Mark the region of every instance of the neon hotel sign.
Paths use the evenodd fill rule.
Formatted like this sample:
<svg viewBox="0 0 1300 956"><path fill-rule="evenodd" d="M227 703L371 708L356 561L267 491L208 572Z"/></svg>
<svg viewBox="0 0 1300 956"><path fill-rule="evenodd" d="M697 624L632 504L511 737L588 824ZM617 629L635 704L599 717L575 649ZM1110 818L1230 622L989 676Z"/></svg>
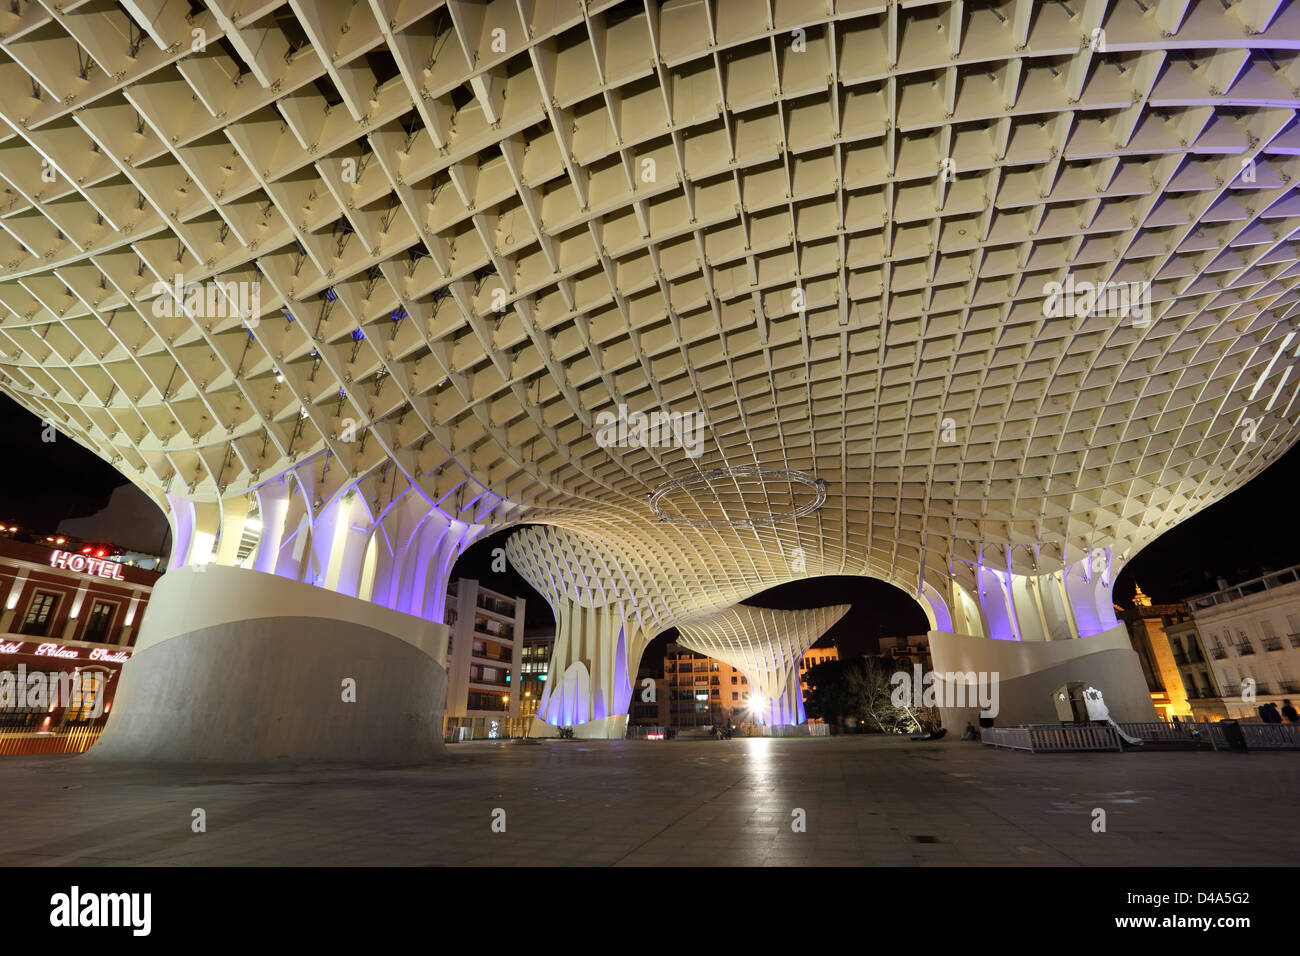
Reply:
<svg viewBox="0 0 1300 956"><path fill-rule="evenodd" d="M121 581L125 581L123 570L121 563L55 549L51 554L49 566Z"/></svg>
<svg viewBox="0 0 1300 956"><path fill-rule="evenodd" d="M39 643L30 653L41 656L65 659L81 659L81 649L68 647L53 643ZM130 659L130 654L125 651L111 651L105 648L90 648L85 659L110 663L124 663ZM25 642L8 642L0 641L0 655L24 653Z"/></svg>

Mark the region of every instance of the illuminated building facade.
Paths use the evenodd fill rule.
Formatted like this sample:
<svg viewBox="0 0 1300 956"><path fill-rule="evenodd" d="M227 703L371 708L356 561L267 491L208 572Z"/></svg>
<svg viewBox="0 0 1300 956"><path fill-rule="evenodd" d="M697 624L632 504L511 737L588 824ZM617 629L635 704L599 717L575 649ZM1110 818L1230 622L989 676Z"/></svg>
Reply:
<svg viewBox="0 0 1300 956"><path fill-rule="evenodd" d="M810 687L807 681L807 673L810 668L829 661L840 660L837 646L831 646L824 648L811 647L802 657L799 664L799 678L801 693L806 704Z"/></svg>
<svg viewBox="0 0 1300 956"><path fill-rule="evenodd" d="M1127 628L1134 649L1138 655L1154 707L1162 719L1168 720L1175 715L1185 719L1193 714L1177 653L1168 635L1167 628L1188 622L1192 614L1185 603L1154 605L1138 586L1130 608L1123 610L1120 616Z"/></svg>
<svg viewBox="0 0 1300 956"><path fill-rule="evenodd" d="M1216 720L1229 716L1229 710L1223 698L1214 669L1194 617L1190 613L1163 625L1189 706L1192 719L1197 721Z"/></svg>
<svg viewBox="0 0 1300 956"><path fill-rule="evenodd" d="M709 730L721 724L742 722L748 718L747 710L750 694L748 680L741 671L725 662L712 659L705 655L675 642L669 644L665 659L664 688L659 692L662 697L666 689L667 725L679 731Z"/></svg>
<svg viewBox="0 0 1300 956"><path fill-rule="evenodd" d="M139 625L158 574L99 556L105 549L80 548L61 538L51 536L51 541L38 544L0 537L0 676L0 754L84 751L98 736L111 712L121 668L131 657ZM45 696L26 694L28 678L45 679L62 674L77 675L83 686L99 699L45 692ZM13 680L8 697L3 681Z"/></svg>
<svg viewBox="0 0 1300 956"><path fill-rule="evenodd" d="M16 635L28 640L68 641L132 647L158 574L104 556L104 549L66 550L56 537L43 544L32 544L0 537L0 635Z"/></svg>

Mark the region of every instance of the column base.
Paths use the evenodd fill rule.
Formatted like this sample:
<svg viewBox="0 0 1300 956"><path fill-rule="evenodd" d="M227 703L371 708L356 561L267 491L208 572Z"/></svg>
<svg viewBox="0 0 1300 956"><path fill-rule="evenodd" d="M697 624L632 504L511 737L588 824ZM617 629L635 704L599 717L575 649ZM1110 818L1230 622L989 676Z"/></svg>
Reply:
<svg viewBox="0 0 1300 956"><path fill-rule="evenodd" d="M1137 654L1132 648L1126 628L1122 624L1095 636L1061 641L1007 641L930 631L929 636L933 668L936 673L999 673L996 724L1001 725L1060 722L1051 692L1068 681L1084 681L1101 691L1113 720L1141 722L1158 720ZM939 707L942 724L951 735L961 733L968 721L978 727L979 706Z"/></svg>
<svg viewBox="0 0 1300 956"><path fill-rule="evenodd" d="M155 590L136 653L124 667L105 731L83 760L292 766L309 765L382 766L418 764L443 755L442 716L447 677L435 654L440 625L315 587L251 571L212 567L203 570L179 569L166 575Z"/></svg>
<svg viewBox="0 0 1300 956"><path fill-rule="evenodd" d="M625 739L629 717L625 714L572 725L575 739ZM537 738L559 738L560 728L545 721L538 717L534 717L528 737Z"/></svg>

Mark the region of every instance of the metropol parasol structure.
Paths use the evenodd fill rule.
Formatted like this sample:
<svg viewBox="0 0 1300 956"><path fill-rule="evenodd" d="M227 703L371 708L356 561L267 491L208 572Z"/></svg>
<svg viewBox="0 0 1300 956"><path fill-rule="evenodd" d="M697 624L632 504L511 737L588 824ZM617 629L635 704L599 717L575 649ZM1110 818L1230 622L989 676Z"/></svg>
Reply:
<svg viewBox="0 0 1300 956"><path fill-rule="evenodd" d="M507 558L551 602L559 626L543 718L590 735L621 735L641 651L666 628L714 634L725 620L756 654L773 639L735 606L768 587L814 575L871 575L912 594L929 618L935 669L999 671L1006 716L1035 719L1063 679L1094 682L1119 717L1153 715L1136 657L1111 605L1114 576L1148 541L1255 476L1295 441L1297 276L1300 9L1272 0L1070 0L1058 3L729 0L204 0L15 1L0 16L0 391L111 463L167 511L175 543L98 751L137 756L408 756L438 749L447 584L456 558L474 541L513 525ZM351 710L320 690L347 677L360 688ZM252 740L250 718L275 728Z"/></svg>

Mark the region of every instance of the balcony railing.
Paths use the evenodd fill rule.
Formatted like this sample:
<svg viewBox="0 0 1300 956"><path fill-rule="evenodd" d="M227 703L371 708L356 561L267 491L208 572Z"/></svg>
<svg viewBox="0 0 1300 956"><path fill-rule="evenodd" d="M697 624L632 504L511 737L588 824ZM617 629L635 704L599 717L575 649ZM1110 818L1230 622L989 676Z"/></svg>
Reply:
<svg viewBox="0 0 1300 956"><path fill-rule="evenodd" d="M504 617L513 618L515 614L516 610L515 606L491 597L484 595L480 592L477 604L478 608Z"/></svg>
<svg viewBox="0 0 1300 956"><path fill-rule="evenodd" d="M1273 638L1265 638L1262 642L1263 646L1266 651L1279 651L1283 649L1281 638Z"/></svg>
<svg viewBox="0 0 1300 956"><path fill-rule="evenodd" d="M1210 653L1215 660L1224 660L1227 656L1227 652L1225 648L1217 646L1212 648Z"/></svg>
<svg viewBox="0 0 1300 956"><path fill-rule="evenodd" d="M1289 640L1293 648L1300 648L1300 633L1294 633L1288 635Z"/></svg>
<svg viewBox="0 0 1300 956"><path fill-rule="evenodd" d="M514 634L512 630L502 627L496 628L484 625L480 622L476 622L474 628L474 633L479 636L494 640L512 642L514 638Z"/></svg>
<svg viewBox="0 0 1300 956"><path fill-rule="evenodd" d="M1238 600L1269 589L1300 581L1300 565L1289 568L1247 581L1220 591L1188 598L1188 602L1193 609L1202 609Z"/></svg>
<svg viewBox="0 0 1300 956"><path fill-rule="evenodd" d="M1239 656L1250 656L1255 654L1255 650L1252 644L1240 644L1235 647Z"/></svg>

